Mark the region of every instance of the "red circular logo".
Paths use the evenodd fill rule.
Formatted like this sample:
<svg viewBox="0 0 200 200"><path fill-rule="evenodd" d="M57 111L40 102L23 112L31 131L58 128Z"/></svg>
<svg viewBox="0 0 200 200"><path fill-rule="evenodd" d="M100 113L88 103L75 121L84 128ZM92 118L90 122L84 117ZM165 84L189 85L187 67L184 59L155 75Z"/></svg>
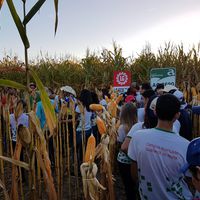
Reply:
<svg viewBox="0 0 200 200"><path fill-rule="evenodd" d="M128 79L128 77L126 73L122 72L121 72L117 74L116 78L116 82L120 85L125 85L127 83Z"/></svg>

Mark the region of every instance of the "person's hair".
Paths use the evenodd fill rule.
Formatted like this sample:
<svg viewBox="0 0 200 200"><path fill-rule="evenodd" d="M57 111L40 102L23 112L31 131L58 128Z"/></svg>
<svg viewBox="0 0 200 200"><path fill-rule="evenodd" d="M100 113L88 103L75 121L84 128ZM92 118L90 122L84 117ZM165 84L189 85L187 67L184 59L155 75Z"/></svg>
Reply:
<svg viewBox="0 0 200 200"><path fill-rule="evenodd" d="M100 104L99 103L98 95L94 92L91 92L92 99L92 103L96 104Z"/></svg>
<svg viewBox="0 0 200 200"><path fill-rule="evenodd" d="M176 113L178 113L180 110L180 102L174 95L170 94L164 94L159 97L156 104L156 112L158 119L166 121L172 121Z"/></svg>
<svg viewBox="0 0 200 200"><path fill-rule="evenodd" d="M84 89L81 91L80 98L79 99L88 112L90 111L90 107L89 109L90 104L92 104L92 96L90 91L86 89Z"/></svg>
<svg viewBox="0 0 200 200"><path fill-rule="evenodd" d="M126 96L130 95L130 87L129 87L126 92Z"/></svg>
<svg viewBox="0 0 200 200"><path fill-rule="evenodd" d="M155 90L157 91L159 89L164 89L164 84L162 83L158 83Z"/></svg>
<svg viewBox="0 0 200 200"><path fill-rule="evenodd" d="M153 110L150 109L151 102L158 96L156 95L152 95L151 97L150 95L146 108L145 107L145 112L144 119L143 128L152 128L156 127L158 119L156 115L155 115Z"/></svg>
<svg viewBox="0 0 200 200"><path fill-rule="evenodd" d="M142 93L143 98L144 97L145 98L149 98L154 95L155 95L155 91L151 89L149 89L145 91Z"/></svg>
<svg viewBox="0 0 200 200"><path fill-rule="evenodd" d="M109 99L110 97L109 90L106 88L103 88L102 91L101 89L103 98L104 100L106 95Z"/></svg>
<svg viewBox="0 0 200 200"><path fill-rule="evenodd" d="M127 103L123 105L120 113L120 123L124 126L126 134L127 133L128 133L131 128L137 121L137 108L134 103L130 102L131 103Z"/></svg>
<svg viewBox="0 0 200 200"><path fill-rule="evenodd" d="M191 166L190 165L189 170L194 178L198 180L199 182L200 180L198 176L198 168L197 170L196 166Z"/></svg>
<svg viewBox="0 0 200 200"><path fill-rule="evenodd" d="M141 88L144 90L148 90L152 89L152 86L151 88L150 83L142 83Z"/></svg>

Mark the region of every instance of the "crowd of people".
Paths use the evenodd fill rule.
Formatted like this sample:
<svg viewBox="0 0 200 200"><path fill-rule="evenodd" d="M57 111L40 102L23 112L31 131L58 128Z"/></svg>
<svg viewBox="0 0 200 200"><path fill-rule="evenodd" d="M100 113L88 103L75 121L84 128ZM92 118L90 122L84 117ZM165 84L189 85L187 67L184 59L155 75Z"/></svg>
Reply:
<svg viewBox="0 0 200 200"><path fill-rule="evenodd" d="M125 186L127 199L140 199L144 200L149 199L153 200L158 199L199 199L200 173L200 152L199 137L193 140L192 129L192 124L191 113L193 109L185 100L182 92L177 88L170 85L158 84L154 91L148 83L141 84L140 91L138 86L133 84L129 89L125 99L125 103L122 107L120 117L121 124L118 130L118 141L121 146L117 158L121 175ZM196 106L195 109L199 110Z"/></svg>
<svg viewBox="0 0 200 200"><path fill-rule="evenodd" d="M183 200L200 199L200 138L193 139L191 112L199 114L199 107L192 107L185 101L183 93L177 88L171 85L158 84L156 89L152 89L149 83L144 83L139 85L133 82L127 92L123 94L123 98L119 104L119 115L120 125L117 131L118 133L117 141L119 144L118 154L116 158L119 170L124 185L127 200L141 199L144 200L154 200L158 199L167 200L178 199ZM49 88L45 88L56 113L58 114L63 104L68 107L68 125L70 136L70 146L73 146L73 129L72 116L70 112L70 101L74 102L74 108L76 115L76 141L79 166L83 160L82 155L82 131L84 131L86 142L92 132L98 143L101 137L98 132L96 121L96 113L89 109L91 104L100 104L107 109L107 103L106 98L110 97L109 90L105 89L99 90L98 95L93 91L83 89L78 97L75 91L70 86L60 87L59 95ZM22 125L28 128L29 124L27 114L26 116L27 107L26 102L12 90L10 109L10 124L13 146L15 148L18 127ZM41 129L44 129L46 125L46 119L43 107L37 87L34 83L30 83L30 109L34 110L40 122ZM49 154L52 164L54 163L53 141L49 139ZM1 97L1 105L5 104L5 94L9 91L3 91ZM78 105L79 101L83 107L83 112Z"/></svg>

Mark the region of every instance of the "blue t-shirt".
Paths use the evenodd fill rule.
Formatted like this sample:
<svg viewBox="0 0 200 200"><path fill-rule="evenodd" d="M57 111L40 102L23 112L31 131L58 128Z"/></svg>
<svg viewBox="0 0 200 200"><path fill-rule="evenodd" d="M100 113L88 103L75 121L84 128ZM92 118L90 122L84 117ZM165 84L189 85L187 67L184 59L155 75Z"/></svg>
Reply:
<svg viewBox="0 0 200 200"><path fill-rule="evenodd" d="M36 112L36 116L39 118L40 122L41 128L44 128L46 121L46 119L42 103L40 100L37 104ZM58 104L56 104L55 112L58 112ZM51 104L54 105L54 100L52 99L50 99Z"/></svg>

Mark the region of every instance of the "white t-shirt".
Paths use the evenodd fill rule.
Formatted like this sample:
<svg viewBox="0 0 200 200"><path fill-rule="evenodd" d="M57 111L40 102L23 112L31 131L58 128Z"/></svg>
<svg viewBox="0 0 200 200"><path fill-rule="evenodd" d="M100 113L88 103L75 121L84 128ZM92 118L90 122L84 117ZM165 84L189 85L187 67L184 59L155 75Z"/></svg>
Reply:
<svg viewBox="0 0 200 200"><path fill-rule="evenodd" d="M138 122L144 122L145 111L144 108L138 108L137 111Z"/></svg>
<svg viewBox="0 0 200 200"><path fill-rule="evenodd" d="M183 180L182 174L179 173L181 168L186 162L186 154L189 141L184 138L170 132L168 132L158 129L154 128L152 129L148 129L137 131L133 139L131 139L128 150L128 156L133 160L137 162L138 170L139 185L139 189L141 200L179 200L177 199L186 200L191 200L192 196L186 184Z"/></svg>
<svg viewBox="0 0 200 200"><path fill-rule="evenodd" d="M173 130L176 134L177 132L179 136L179 134L181 125L179 121L177 119L173 124Z"/></svg>
<svg viewBox="0 0 200 200"><path fill-rule="evenodd" d="M29 126L29 119L27 114L23 113L18 117L17 121L16 122L14 114L10 114L10 125L11 131L12 141L16 141L17 137L17 127L20 125L22 125L28 128Z"/></svg>
<svg viewBox="0 0 200 200"><path fill-rule="evenodd" d="M123 125L120 125L117 132L118 132L117 139L118 142L123 143L126 137L126 135Z"/></svg>
<svg viewBox="0 0 200 200"><path fill-rule="evenodd" d="M131 164L132 160L131 162L131 159L127 156L128 155L120 150L117 156L117 158L118 162L126 164ZM118 129L118 133L117 140L118 142L123 143L126 137L126 133L124 129L124 126L121 124Z"/></svg>
<svg viewBox="0 0 200 200"><path fill-rule="evenodd" d="M136 92L136 101L139 103L141 103L142 99L142 96L140 92Z"/></svg>
<svg viewBox="0 0 200 200"><path fill-rule="evenodd" d="M84 108L84 120L85 124L84 129L86 131L91 129L92 127L92 123L91 119L92 115L92 112L88 112L86 108ZM82 120L81 117L78 125L78 126L76 130L78 131L82 131ZM79 114L81 113L79 108L80 107L76 106L75 112L79 113Z"/></svg>
<svg viewBox="0 0 200 200"><path fill-rule="evenodd" d="M101 105L105 107L107 107L107 103L105 99L102 99L100 102Z"/></svg>
<svg viewBox="0 0 200 200"><path fill-rule="evenodd" d="M142 130L147 128L143 127L143 123L145 122L139 122L135 124L134 124L130 130L127 135L127 137L131 138L135 136L137 133L135 133L139 130ZM176 125L174 122L173 127L173 131L176 135L180 135L179 134L180 127L179 128L178 130L178 124L180 126L180 125L180 123L176 123Z"/></svg>

